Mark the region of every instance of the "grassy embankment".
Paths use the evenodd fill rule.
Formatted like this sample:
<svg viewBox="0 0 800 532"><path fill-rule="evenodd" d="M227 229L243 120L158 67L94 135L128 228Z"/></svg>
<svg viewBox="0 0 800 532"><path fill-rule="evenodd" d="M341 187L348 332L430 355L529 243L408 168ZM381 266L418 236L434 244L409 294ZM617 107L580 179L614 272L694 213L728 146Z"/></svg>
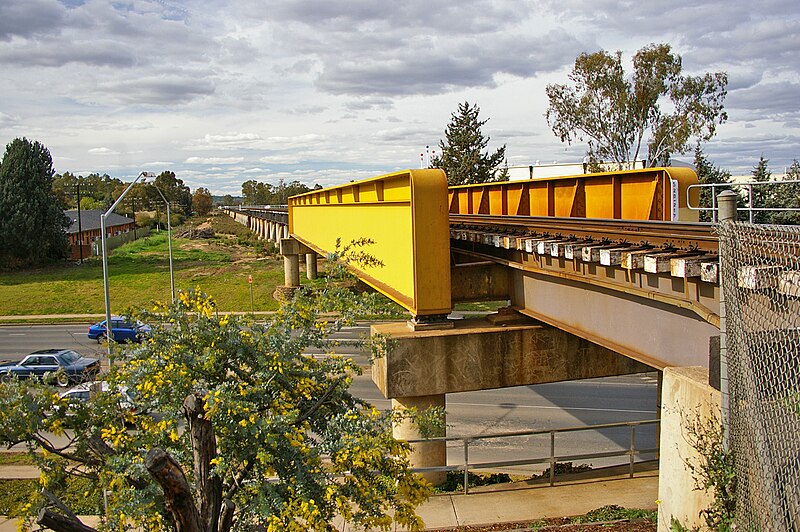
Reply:
<svg viewBox="0 0 800 532"><path fill-rule="evenodd" d="M270 243L257 240L253 233L227 216L221 214L205 219L190 219L194 227L208 220L217 234L213 239L193 240L178 237L188 226L173 229L173 259L176 290L198 288L215 298L220 311L251 311L251 305L248 276L253 278L253 311L275 311L278 305L272 296L275 288L283 283L283 260ZM102 263L100 257L91 257L82 264L66 263L30 270L0 273L0 316L7 317L33 315L104 314L104 302ZM168 301L170 297L169 258L166 231L161 231L113 250L109 254L109 281L112 313L122 313L130 307L148 307L155 301ZM507 302L480 302L456 305L456 311L494 311Z"/></svg>
<svg viewBox="0 0 800 532"><path fill-rule="evenodd" d="M263 241L259 242L247 229L226 216L221 215L210 218L218 235L207 241L173 237L173 258L176 290L198 287L215 298L221 311L247 311L251 309L248 276L253 275L253 306L255 311L268 311L277 309L277 302L271 297L275 287L283 282L283 268L280 256L268 253ZM38 269L0 274L0 316L22 315L104 313L102 262L99 257L94 257L79 265L68 263ZM153 301L168 301L170 297L169 260L166 232L162 231L113 250L108 261L111 308L116 314L128 308L150 306ZM173 229L173 235L181 234L181 228Z"/></svg>

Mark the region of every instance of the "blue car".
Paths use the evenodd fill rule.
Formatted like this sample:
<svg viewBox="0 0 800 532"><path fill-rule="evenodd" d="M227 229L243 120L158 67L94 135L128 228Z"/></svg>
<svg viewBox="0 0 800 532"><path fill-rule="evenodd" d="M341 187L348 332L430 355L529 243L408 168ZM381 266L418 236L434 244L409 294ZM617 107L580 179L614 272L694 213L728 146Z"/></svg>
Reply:
<svg viewBox="0 0 800 532"><path fill-rule="evenodd" d="M114 316L111 320L111 325L113 340L117 342L141 342L143 338L149 335L151 330L149 326L138 321L133 321L124 316ZM106 325L106 319L93 325L88 328L88 338L96 340L98 343L105 339L107 334Z"/></svg>

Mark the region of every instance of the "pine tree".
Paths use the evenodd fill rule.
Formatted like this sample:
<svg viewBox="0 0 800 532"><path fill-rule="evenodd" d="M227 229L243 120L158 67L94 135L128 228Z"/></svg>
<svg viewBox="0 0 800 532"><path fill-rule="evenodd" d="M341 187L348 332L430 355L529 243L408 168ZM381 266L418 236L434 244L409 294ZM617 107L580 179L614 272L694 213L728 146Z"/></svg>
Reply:
<svg viewBox="0 0 800 532"><path fill-rule="evenodd" d="M18 138L8 144L0 166L0 253L0 268L16 268L36 265L66 257L68 246L66 235L70 220L65 216L61 203L53 191L54 170L51 156L47 148L38 142Z"/></svg>
<svg viewBox="0 0 800 532"><path fill-rule="evenodd" d="M451 120L445 131L446 140L440 140L441 156L435 157L431 162L431 167L443 169L447 175L449 185L481 183L501 180L495 173L505 159L505 145L499 148L491 155L485 150L491 137L484 137L480 129L488 120L478 120L480 110L476 103L473 107L466 100L463 104L459 104L458 111L451 115Z"/></svg>
<svg viewBox="0 0 800 532"><path fill-rule="evenodd" d="M751 187L752 189L748 203L751 208L761 208L774 207L774 205L770 205L770 198L771 194L769 185L756 185ZM751 173L755 182L764 183L771 181L771 173L768 166L768 160L762 154L758 162ZM771 213L767 211L754 211L752 219L754 223L760 224L771 223Z"/></svg>
<svg viewBox="0 0 800 532"><path fill-rule="evenodd" d="M731 183L731 173L713 165L704 154L699 144L695 149L694 165L698 178L698 182L705 185L716 184L727 184ZM717 187L704 187L700 188L700 193L699 206L702 208L713 208L715 205L713 197L718 195L725 190L731 190L730 186L719 186ZM701 221L707 222L713 220L713 215L712 211L701 211L699 217Z"/></svg>
<svg viewBox="0 0 800 532"><path fill-rule="evenodd" d="M786 208L800 209L800 183L786 183L784 184L775 185L774 191L772 195L774 203L777 207ZM771 223L787 225L800 225L800 211L780 211L771 213ZM795 159L787 171L784 179L777 181L796 181L800 180L800 162Z"/></svg>

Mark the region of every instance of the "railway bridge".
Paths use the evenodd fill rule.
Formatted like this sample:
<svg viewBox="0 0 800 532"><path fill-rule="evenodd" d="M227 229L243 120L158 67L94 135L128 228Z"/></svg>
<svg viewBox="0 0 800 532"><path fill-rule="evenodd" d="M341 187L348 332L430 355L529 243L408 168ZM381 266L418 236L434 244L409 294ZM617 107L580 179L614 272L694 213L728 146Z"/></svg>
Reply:
<svg viewBox="0 0 800 532"><path fill-rule="evenodd" d="M373 380L396 409L445 406L448 393L645 372L673 367L714 367L720 328L720 295L717 239L710 224L700 223L686 201L697 206L696 174L685 167L649 169L453 187L448 188L445 173L436 169L409 170L290 197L288 209L228 209L229 213L261 235L281 242L287 286L299 286L299 257L306 255L307 275L316 276L316 257L335 250L336 243L366 238L374 242L367 250L381 265L351 265L357 277L409 310L410 321L373 326L373 332L394 336L399 346L373 366ZM485 319L449 319L454 303L505 300L510 305ZM412 463L420 468L447 464L444 442L418 444ZM412 425L396 427L396 436L410 440L420 435Z"/></svg>
<svg viewBox="0 0 800 532"><path fill-rule="evenodd" d="M697 222L697 212L687 209L687 188L697 180L693 171L683 168L650 169L447 188L444 173L438 170L411 170L291 197L288 210L269 208L228 209L228 213L264 238L280 243L287 261L286 284L293 287L299 283L299 255L307 255L312 276L316 270L316 255L333 251L336 242L367 238L375 242L367 251L381 262L382 266L354 267L357 276L407 309L412 315L409 332L456 329L461 325L447 318L456 302L508 300L511 305L494 321L525 322L525 316L657 370L669 366L708 365L709 340L719 333L718 243L710 225Z"/></svg>

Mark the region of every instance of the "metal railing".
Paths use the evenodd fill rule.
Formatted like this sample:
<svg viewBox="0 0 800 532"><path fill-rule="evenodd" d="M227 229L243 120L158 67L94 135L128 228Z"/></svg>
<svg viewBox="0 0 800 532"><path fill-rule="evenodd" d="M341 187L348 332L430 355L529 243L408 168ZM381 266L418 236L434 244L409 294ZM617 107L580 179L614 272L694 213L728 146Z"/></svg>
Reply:
<svg viewBox="0 0 800 532"><path fill-rule="evenodd" d="M754 206L753 186L769 186L799 184L800 180L780 180L778 181L767 181L761 182L757 181L738 183L721 183L693 184L688 186L686 192L687 207L691 210L712 212L712 222L717 223L718 204L717 199L718 191L729 190L733 190L739 193L743 198L747 200L747 206L739 207L739 210L749 211L749 222L754 224L754 213L759 212L785 212L800 211L800 208L780 207ZM703 189L705 188L711 188L711 193L712 207L707 207L695 206L691 205L690 195L691 189Z"/></svg>
<svg viewBox="0 0 800 532"><path fill-rule="evenodd" d="M634 475L634 466L637 456L645 454L655 454L659 452L659 447L637 449L635 442L635 432L637 427L649 425L658 425L661 420L651 420L611 423L585 426L499 433L462 437L447 437L407 440L408 443L452 442L461 442L463 449L463 463L456 465L416 468L411 469L415 472L439 472L456 471L463 468L464 480L464 493L469 494L468 477L470 470L539 464L549 464L549 485L554 486L556 464L560 462L622 456L629 456L629 475L632 479ZM469 447L471 443L483 440L538 435L550 435L550 452L548 457L514 460L469 463ZM556 434L586 431L596 431L627 426L629 430L629 447L623 450L567 455L556 455Z"/></svg>

